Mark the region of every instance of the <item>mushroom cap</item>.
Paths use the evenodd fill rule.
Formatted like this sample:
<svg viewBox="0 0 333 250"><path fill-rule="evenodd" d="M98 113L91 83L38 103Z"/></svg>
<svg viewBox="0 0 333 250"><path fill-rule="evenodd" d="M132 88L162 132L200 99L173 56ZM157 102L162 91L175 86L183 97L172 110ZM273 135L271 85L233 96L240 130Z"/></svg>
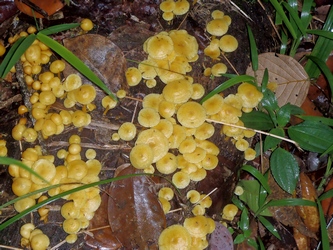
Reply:
<svg viewBox="0 0 333 250"><path fill-rule="evenodd" d="M205 108L207 115L213 115L218 113L221 109L221 107L224 101L224 99L221 95L217 94L215 94L210 98L204 102L203 102L202 106Z"/></svg>
<svg viewBox="0 0 333 250"><path fill-rule="evenodd" d="M169 152L167 154L156 162L156 167L159 172L163 174L170 174L177 170L177 163L176 156L173 154Z"/></svg>
<svg viewBox="0 0 333 250"><path fill-rule="evenodd" d="M238 122L239 120L239 116L240 118L242 114L241 110L237 109L230 105L225 103L224 102L221 106L221 110L220 111L217 115L216 119L228 123L232 123L234 124Z"/></svg>
<svg viewBox="0 0 333 250"><path fill-rule="evenodd" d="M263 97L263 94L257 88L257 87L249 83L245 82L244 82L238 86L237 93L236 95L240 96L242 100L243 106L245 108L252 108L256 107Z"/></svg>
<svg viewBox="0 0 333 250"><path fill-rule="evenodd" d="M56 102L56 98L52 91L42 91L39 95L39 100L42 104L47 105L45 106L51 105Z"/></svg>
<svg viewBox="0 0 333 250"><path fill-rule="evenodd" d="M180 144L184 139L185 141L186 135L186 129L178 124L174 124L173 126L173 130L172 134L168 139L170 149L171 148L178 148Z"/></svg>
<svg viewBox="0 0 333 250"><path fill-rule="evenodd" d="M220 77L221 75L226 73L227 71L227 66L223 63L217 63L212 66L211 71L212 75L216 77Z"/></svg>
<svg viewBox="0 0 333 250"><path fill-rule="evenodd" d="M136 144L132 149L130 153L130 159L132 166L138 169L144 169L148 167L152 164L154 157L154 153L152 149L149 145L145 144Z"/></svg>
<svg viewBox="0 0 333 250"><path fill-rule="evenodd" d="M158 111L159 105L163 99L163 96L160 94L153 93L146 95L143 99L142 104L143 108L152 108Z"/></svg>
<svg viewBox="0 0 333 250"><path fill-rule="evenodd" d="M167 1L163 1L160 5L160 7L159 5L161 11L166 12L171 12L173 11L175 7L175 3L174 0L165 0Z"/></svg>
<svg viewBox="0 0 333 250"><path fill-rule="evenodd" d="M158 199L161 204L164 214L166 214L170 211L171 207L171 205L169 201L164 198L160 197L158 197Z"/></svg>
<svg viewBox="0 0 333 250"><path fill-rule="evenodd" d="M205 213L205 208L199 204L198 204L196 205L195 205L191 211L194 216L200 215L204 215ZM194 238L193 236L192 240Z"/></svg>
<svg viewBox="0 0 333 250"><path fill-rule="evenodd" d="M96 96L96 92L95 88L91 85L87 84L83 84L82 86L75 90L75 97L76 101L80 103L81 104L85 105L90 103L94 100Z"/></svg>
<svg viewBox="0 0 333 250"><path fill-rule="evenodd" d="M175 2L175 7L173 11L174 14L177 15L182 15L188 12L188 11L190 7L190 3L186 0L179 0Z"/></svg>
<svg viewBox="0 0 333 250"><path fill-rule="evenodd" d="M173 20L175 16L173 12L165 12L162 14L162 18L166 21L170 21Z"/></svg>
<svg viewBox="0 0 333 250"><path fill-rule="evenodd" d="M246 140L242 138L238 140L237 140L235 144L236 148L241 151L245 151L249 146L249 142Z"/></svg>
<svg viewBox="0 0 333 250"><path fill-rule="evenodd" d="M136 144L144 144L149 145L153 152L153 163L157 162L160 159L165 156L169 149L168 142L168 140L163 133L156 129L146 129L139 134L137 140L136 139Z"/></svg>
<svg viewBox="0 0 333 250"><path fill-rule="evenodd" d="M224 206L222 213L222 215L228 217L232 217L232 218L237 214L238 210L237 206L236 206L233 204L226 204L228 205Z"/></svg>
<svg viewBox="0 0 333 250"><path fill-rule="evenodd" d="M214 19L207 23L206 29L208 33L214 36L222 36L227 33L228 29L228 25L226 21L222 19Z"/></svg>
<svg viewBox="0 0 333 250"><path fill-rule="evenodd" d="M56 170L55 165L51 162L45 159L39 159L32 165L31 169L37 173L47 181L51 181L55 175L56 174ZM34 175L31 175L31 180L36 184L45 184L45 182L39 178Z"/></svg>
<svg viewBox="0 0 333 250"><path fill-rule="evenodd" d="M196 190L191 190L189 191L188 191L186 195L187 199L189 199L189 201L193 204L197 203L200 199L200 193Z"/></svg>
<svg viewBox="0 0 333 250"><path fill-rule="evenodd" d="M30 179L18 177L13 180L12 186L12 190L15 195L20 196L24 195L28 193L29 193L30 189L32 185L32 183Z"/></svg>
<svg viewBox="0 0 333 250"><path fill-rule="evenodd" d="M36 203L35 199L30 198L32 197L28 197L26 198L25 198L21 200L19 200L14 203L14 207L17 212L19 213L35 205Z"/></svg>
<svg viewBox="0 0 333 250"><path fill-rule="evenodd" d="M163 187L159 190L158 195L158 197L161 197L169 201L173 199L174 195L174 191L171 188L167 187Z"/></svg>
<svg viewBox="0 0 333 250"><path fill-rule="evenodd" d="M142 78L142 77L141 73L139 69L134 67L130 67L126 70L125 74L126 80L129 86L135 86L139 84Z"/></svg>
<svg viewBox="0 0 333 250"><path fill-rule="evenodd" d="M159 105L158 110L159 114L164 118L169 118L173 116L176 110L176 106L175 103L164 100L162 100Z"/></svg>
<svg viewBox="0 0 333 250"><path fill-rule="evenodd" d="M210 123L204 122L203 124L196 128L196 130L194 134L195 138L199 139L200 140L204 140L209 138L214 134L215 130L214 126Z"/></svg>
<svg viewBox="0 0 333 250"><path fill-rule="evenodd" d="M203 207L208 208L212 205L212 201L211 197L206 195L207 194L201 194L200 197L200 203Z"/></svg>
<svg viewBox="0 0 333 250"><path fill-rule="evenodd" d="M165 136L167 138L168 138L172 135L173 131L173 125L169 120L165 119L161 119L159 123L155 126L153 128L158 130L162 132Z"/></svg>
<svg viewBox="0 0 333 250"><path fill-rule="evenodd" d="M162 34L158 34L149 38L148 39L146 45L146 51L149 55L150 56L155 59L163 59L167 57L167 56L171 54L174 48L172 39L167 35Z"/></svg>
<svg viewBox="0 0 333 250"><path fill-rule="evenodd" d="M179 147L178 148L180 153L183 154L187 153L191 153L195 150L197 145L196 146L196 142L192 136L190 136L188 137L180 143Z"/></svg>
<svg viewBox="0 0 333 250"><path fill-rule="evenodd" d="M66 219L71 218L78 218L80 214L80 208L79 208L75 206L73 201L69 201L63 205L62 206L60 211L62 216Z"/></svg>
<svg viewBox="0 0 333 250"><path fill-rule="evenodd" d="M63 84L64 88L64 90L68 92L75 89L79 88L82 84L82 80L80 76L76 74L72 74L68 75Z"/></svg>
<svg viewBox="0 0 333 250"><path fill-rule="evenodd" d="M203 148L206 152L208 154L212 154L216 156L218 155L220 151L218 147L212 142L207 140L200 140L196 139L197 146Z"/></svg>
<svg viewBox="0 0 333 250"><path fill-rule="evenodd" d="M20 235L24 238L29 239L30 237L31 230L32 232L35 228L34 224L30 223L25 223L27 224L22 225L20 229Z"/></svg>
<svg viewBox="0 0 333 250"><path fill-rule="evenodd" d="M196 102L190 101L185 103L180 106L177 112L177 119L179 123L185 127L190 128L196 128L203 124L205 122L206 118L206 112L202 105Z"/></svg>
<svg viewBox="0 0 333 250"><path fill-rule="evenodd" d="M175 51L177 55L180 55L192 61L198 54L198 45L197 41L194 36L189 35L187 31L185 30L173 30L169 32L169 35L173 42L174 47L174 51Z"/></svg>
<svg viewBox="0 0 333 250"><path fill-rule="evenodd" d="M191 99L196 100L200 99L201 98L202 98L205 93L205 90L202 84L197 83L193 83L195 84L192 84L193 92L191 98Z"/></svg>
<svg viewBox="0 0 333 250"><path fill-rule="evenodd" d="M211 14L212 18L215 19L222 19L224 16L224 12L219 10L214 10Z"/></svg>
<svg viewBox="0 0 333 250"><path fill-rule="evenodd" d="M88 171L88 167L86 163L82 160L78 159L76 160L75 160L68 162L67 167L68 171L67 173L67 177L70 178L77 180L82 180L86 175Z"/></svg>
<svg viewBox="0 0 333 250"><path fill-rule="evenodd" d="M43 233L39 233L41 234L37 234L32 237L31 236L30 242L31 248L34 250L43 250L47 249L50 244L50 240L48 236Z"/></svg>
<svg viewBox="0 0 333 250"><path fill-rule="evenodd" d="M197 170L189 174L190 175L190 179L193 181L194 181L198 182L204 179L207 175L207 173L205 169L203 168L198 168Z"/></svg>
<svg viewBox="0 0 333 250"><path fill-rule="evenodd" d="M176 224L170 226L163 230L159 237L158 241L159 249L162 250L169 250L176 249L189 250L191 245L191 237L187 229L180 225Z"/></svg>
<svg viewBox="0 0 333 250"><path fill-rule="evenodd" d="M81 224L79 219L73 218L67 218L69 219L65 219L63 223L63 228L66 233L70 234L74 234L78 232L81 228Z"/></svg>
<svg viewBox="0 0 333 250"><path fill-rule="evenodd" d="M87 125L91 122L91 117L88 113L84 112L81 110L77 110L73 113L72 114L72 122L74 126L79 128L83 127Z"/></svg>
<svg viewBox="0 0 333 250"><path fill-rule="evenodd" d="M224 52L231 52L235 51L238 47L238 42L236 38L234 36L230 35L225 35L220 38L219 45L220 49Z"/></svg>
<svg viewBox="0 0 333 250"><path fill-rule="evenodd" d="M136 131L137 131L136 127L133 123L129 122L122 123L118 130L118 133L121 139L125 141L131 141L136 135Z"/></svg>
<svg viewBox="0 0 333 250"><path fill-rule="evenodd" d="M162 94L164 98L166 101L178 104L179 103L184 103L188 101L191 97L193 93L193 90L192 83L185 79L180 79L182 80L177 80L169 82L168 83L163 89Z"/></svg>
<svg viewBox="0 0 333 250"><path fill-rule="evenodd" d="M189 184L190 183L190 179L189 174L186 173L182 171L180 171L173 174L172 179L173 184L177 187L177 188L182 189L186 188Z"/></svg>
<svg viewBox="0 0 333 250"><path fill-rule="evenodd" d="M215 168L217 166L218 162L218 157L215 155L206 153L206 156L205 157L201 162L202 167L207 170L211 170Z"/></svg>
<svg viewBox="0 0 333 250"><path fill-rule="evenodd" d="M209 225L206 217L202 215L199 215L194 217L188 218L186 218L183 224L186 229L187 229L189 233L192 237L201 238L206 236L210 225Z"/></svg>
<svg viewBox="0 0 333 250"><path fill-rule="evenodd" d="M229 94L228 96L224 98L224 101L225 103L230 105L240 110L242 109L242 100L240 96L232 94Z"/></svg>
<svg viewBox="0 0 333 250"><path fill-rule="evenodd" d="M199 147L195 147L197 148L193 151L194 152L188 153L183 154L185 160L186 160L191 163L198 163L202 161L204 159L206 155L206 151L203 148Z"/></svg>
<svg viewBox="0 0 333 250"><path fill-rule="evenodd" d="M148 59L139 63L138 68L138 69L141 73L142 78L145 79L152 79L156 77L157 75L157 71L158 71L157 67L159 67L156 62L152 59Z"/></svg>
<svg viewBox="0 0 333 250"><path fill-rule="evenodd" d="M138 115L138 120L139 124L145 127L153 127L157 125L160 121L160 116L156 110L152 108L145 108L141 109Z"/></svg>
<svg viewBox="0 0 333 250"><path fill-rule="evenodd" d="M256 156L256 152L255 150L251 148L247 148L244 152L244 156L245 160L249 161L254 160Z"/></svg>

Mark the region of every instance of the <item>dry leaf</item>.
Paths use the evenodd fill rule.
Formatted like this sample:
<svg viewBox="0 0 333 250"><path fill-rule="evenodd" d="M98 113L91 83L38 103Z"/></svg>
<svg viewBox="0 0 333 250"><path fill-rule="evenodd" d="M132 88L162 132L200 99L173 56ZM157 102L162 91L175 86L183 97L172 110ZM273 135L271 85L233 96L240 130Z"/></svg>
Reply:
<svg viewBox="0 0 333 250"><path fill-rule="evenodd" d="M113 93L117 92L120 88L126 90L128 86L125 79L125 72L127 65L126 60L121 50L110 40L103 36L95 34L87 34L63 40L64 46L72 52L86 64L108 87ZM63 74L66 76L73 73L77 73L77 71L67 64ZM88 80L82 76L84 80L82 82L88 82Z"/></svg>
<svg viewBox="0 0 333 250"><path fill-rule="evenodd" d="M276 91L276 95L278 102L279 106L283 106L284 104L289 103L296 105L300 107L304 101L307 95L310 84L309 78L303 67L296 60L289 56L274 53L268 52L270 53L264 53L259 55L259 65L258 69L256 73L257 77L259 83L261 83L264 72L267 67L269 75L269 82L275 82L279 85ZM246 74L254 76L254 72L251 66L249 66L246 72Z"/></svg>
<svg viewBox="0 0 333 250"><path fill-rule="evenodd" d="M221 249L226 250L233 250L234 248L233 243L233 239L231 234L227 228L223 225L220 223L215 221L215 229L211 235L209 240L210 250L217 250Z"/></svg>
<svg viewBox="0 0 333 250"><path fill-rule="evenodd" d="M138 177L129 178L112 183L109 190L108 213L109 223L114 234L126 249L158 249L158 239L161 232L166 226L166 219L163 211L156 194L151 190L154 183L146 176L136 176ZM128 164L126 166L115 174L115 176L119 176L136 173L140 172Z"/></svg>

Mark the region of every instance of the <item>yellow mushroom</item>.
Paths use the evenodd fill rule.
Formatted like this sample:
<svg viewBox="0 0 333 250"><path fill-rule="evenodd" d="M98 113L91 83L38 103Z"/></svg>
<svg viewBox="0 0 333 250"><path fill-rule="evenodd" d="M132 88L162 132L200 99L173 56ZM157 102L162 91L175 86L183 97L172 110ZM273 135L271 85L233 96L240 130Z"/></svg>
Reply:
<svg viewBox="0 0 333 250"><path fill-rule="evenodd" d="M63 84L64 88L64 90L68 92L75 89L79 88L82 84L82 80L80 76L76 74L72 74L68 75Z"/></svg>
<svg viewBox="0 0 333 250"><path fill-rule="evenodd" d="M146 45L147 52L152 58L157 59L163 59L165 58L172 53L173 49L173 44L172 40L169 36L162 34L158 34L149 38L148 39Z"/></svg>
<svg viewBox="0 0 333 250"><path fill-rule="evenodd" d="M156 110L157 111L158 111L159 106L161 102L163 99L162 95L154 93L153 93L146 95L143 99L142 104L143 108L151 108Z"/></svg>
<svg viewBox="0 0 333 250"><path fill-rule="evenodd" d="M51 181L54 177L56 173L56 169L54 164L51 162L45 159L40 159L33 163L31 169L37 173L47 181ZM31 181L37 184L45 184L45 182L39 178L34 175L31 175Z"/></svg>
<svg viewBox="0 0 333 250"><path fill-rule="evenodd" d="M81 85L78 89L74 90L75 96L75 100L81 104L86 105L90 103L94 100L96 96L96 92L95 88L92 85L86 84Z"/></svg>
<svg viewBox="0 0 333 250"><path fill-rule="evenodd" d="M154 153L152 149L149 145L145 144L137 144L137 145L133 147L130 153L130 159L132 166L138 169L144 169L148 167L152 164L154 157Z"/></svg>
<svg viewBox="0 0 333 250"><path fill-rule="evenodd" d="M211 74L216 77L220 77L221 76L227 72L227 66L223 63L217 63L213 65L211 69Z"/></svg>
<svg viewBox="0 0 333 250"><path fill-rule="evenodd" d="M178 148L180 153L183 154L187 153L191 153L195 150L197 145L196 146L196 141L194 140L192 136L191 137L187 137L186 139L181 142Z"/></svg>
<svg viewBox="0 0 333 250"><path fill-rule="evenodd" d="M200 140L204 140L209 138L214 134L215 130L214 126L212 124L205 122L203 124L196 128L194 135L194 137Z"/></svg>
<svg viewBox="0 0 333 250"><path fill-rule="evenodd" d="M187 102L191 97L193 93L192 83L187 80L183 79L180 80L172 81L167 84L163 89L162 94L165 100L169 102L178 104Z"/></svg>
<svg viewBox="0 0 333 250"><path fill-rule="evenodd" d="M207 23L206 29L208 33L214 36L222 36L227 33L228 29L228 25L226 21L223 19L214 19Z"/></svg>
<svg viewBox="0 0 333 250"><path fill-rule="evenodd" d="M77 180L81 180L84 176L85 177L88 171L88 167L85 161L77 159L79 160L75 160L68 162L67 167L67 177L73 179Z"/></svg>
<svg viewBox="0 0 333 250"><path fill-rule="evenodd" d="M244 156L245 160L249 161L254 160L256 156L256 152L255 150L251 148L247 148L244 152Z"/></svg>
<svg viewBox="0 0 333 250"><path fill-rule="evenodd" d="M189 174L191 180L194 181L198 182L204 179L207 175L207 173L205 169L204 168L200 168L195 171Z"/></svg>
<svg viewBox="0 0 333 250"><path fill-rule="evenodd" d="M190 179L189 174L186 173L182 171L180 171L173 174L172 179L173 184L177 187L177 188L182 189L186 188L189 184L190 183Z"/></svg>
<svg viewBox="0 0 333 250"><path fill-rule="evenodd" d="M31 236L30 243L32 250L45 250L49 247L50 243L49 237L43 233L39 233L41 234L37 234L32 237Z"/></svg>
<svg viewBox="0 0 333 250"><path fill-rule="evenodd" d="M168 138L172 135L173 131L173 125L169 120L165 119L160 119L160 122L155 126L153 128L158 130L164 134L166 138Z"/></svg>
<svg viewBox="0 0 333 250"><path fill-rule="evenodd" d="M159 249L161 250L184 249L190 249L191 243L191 236L185 227L182 226L177 224L175 224L170 226L163 230L159 237L158 241Z"/></svg>
<svg viewBox="0 0 333 250"><path fill-rule="evenodd" d="M234 36L230 35L225 35L220 38L219 45L220 49L224 52L231 52L235 51L238 47L238 42L236 38Z"/></svg>
<svg viewBox="0 0 333 250"><path fill-rule="evenodd" d="M158 197L161 197L167 200L168 201L172 200L174 196L174 192L171 188L167 187L164 187L160 189L158 193Z"/></svg>
<svg viewBox="0 0 333 250"><path fill-rule="evenodd" d="M175 2L175 6L173 12L176 15L182 15L188 12L188 11L190 7L190 3L186 0L178 0Z"/></svg>
<svg viewBox="0 0 333 250"><path fill-rule="evenodd" d="M249 83L243 82L245 83L240 84L237 90L237 94L236 95L240 96L242 100L243 107L248 108L252 108L256 107L263 97L263 95L257 88L257 87Z"/></svg>
<svg viewBox="0 0 333 250"><path fill-rule="evenodd" d="M182 126L178 124L174 124L173 127L173 131L171 135L168 139L170 149L171 148L177 148L179 147L181 142L186 139L186 129Z"/></svg>
<svg viewBox="0 0 333 250"><path fill-rule="evenodd" d="M175 7L175 3L174 0L167 0L162 2L161 1L160 7L159 5L161 11L166 12L171 12L173 11Z"/></svg>
<svg viewBox="0 0 333 250"><path fill-rule="evenodd" d="M183 56L189 61L195 61L197 57L198 53L198 44L194 36L189 35L187 31L185 30L173 30L169 32L169 35L173 42L175 54ZM177 1L176 3L176 7L182 2L183 4L187 2L188 1ZM174 10L174 14L179 15L175 13L175 11Z"/></svg>
<svg viewBox="0 0 333 250"><path fill-rule="evenodd" d="M118 132L119 135L122 140L127 141L131 141L136 135L136 127L133 123L129 122L125 122L119 127Z"/></svg>
<svg viewBox="0 0 333 250"><path fill-rule="evenodd" d="M159 201L161 204L164 214L166 214L170 211L171 207L171 205L169 201L164 198L160 197L158 197Z"/></svg>
<svg viewBox="0 0 333 250"><path fill-rule="evenodd" d="M215 19L222 19L224 16L224 12L223 12L219 10L214 10L211 14L212 18Z"/></svg>
<svg viewBox="0 0 333 250"><path fill-rule="evenodd" d="M183 224L186 229L187 229L189 233L192 237L201 238L206 236L208 232L209 226L208 222L206 217L202 215L198 215L198 216L187 218L185 220Z"/></svg>
<svg viewBox="0 0 333 250"><path fill-rule="evenodd" d="M185 127L190 128L196 128L203 124L205 122L206 118L206 112L202 105L196 102L190 101L185 103L180 106L177 112L177 119L179 123Z"/></svg>
<svg viewBox="0 0 333 250"><path fill-rule="evenodd" d="M222 214L222 218L229 220L231 219L232 220L237 213L238 211L237 205L236 207L234 204L227 204L223 209Z"/></svg>
<svg viewBox="0 0 333 250"><path fill-rule="evenodd" d="M164 118L169 118L173 116L176 110L176 106L175 103L169 101L163 100L159 103L158 111L160 115Z"/></svg>
<svg viewBox="0 0 333 250"><path fill-rule="evenodd" d="M168 153L156 162L156 167L159 172L163 174L170 174L177 170L177 163L176 156L173 154L169 152Z"/></svg>
<svg viewBox="0 0 333 250"><path fill-rule="evenodd" d="M139 84L142 78L141 72L137 68L133 67L131 67L126 70L125 75L127 82L129 86L135 86Z"/></svg>
<svg viewBox="0 0 333 250"><path fill-rule="evenodd" d="M203 103L202 105L206 111L207 115L213 115L218 113L219 112L220 112L223 102L224 104L224 99L221 95L217 94L216 94L204 102Z"/></svg>
<svg viewBox="0 0 333 250"><path fill-rule="evenodd" d="M201 161L201 164L204 169L209 170L215 169L218 164L218 159L216 155L206 153L206 154L205 158Z"/></svg>
<svg viewBox="0 0 333 250"><path fill-rule="evenodd" d="M200 193L196 190L191 190L187 192L186 196L189 201L193 204L197 203L200 199Z"/></svg>
<svg viewBox="0 0 333 250"><path fill-rule="evenodd" d="M139 124L145 127L153 127L157 125L160 121L160 116L156 110L152 108L145 108L141 109L138 115L138 120Z"/></svg>

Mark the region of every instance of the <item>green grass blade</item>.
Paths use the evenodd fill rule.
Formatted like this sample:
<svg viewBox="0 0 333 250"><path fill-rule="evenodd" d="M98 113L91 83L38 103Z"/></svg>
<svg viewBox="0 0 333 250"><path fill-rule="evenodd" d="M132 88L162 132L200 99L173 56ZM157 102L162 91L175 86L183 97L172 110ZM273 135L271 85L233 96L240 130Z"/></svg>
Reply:
<svg viewBox="0 0 333 250"><path fill-rule="evenodd" d="M10 60L16 50L24 40L25 38L26 37L21 37L14 43L8 52L0 65L0 77L2 78L6 76L6 74L4 74L4 71Z"/></svg>
<svg viewBox="0 0 333 250"><path fill-rule="evenodd" d="M317 40L315 46L312 51L311 55L321 59L321 60L326 62L327 59L333 49L333 40L327 38L322 36L320 36ZM317 66L313 61L309 60L306 64L304 68L308 74L310 78L316 78L319 76L320 72L319 68ZM333 8L330 8L330 10L326 18L325 23L323 26L322 31L329 32L333 29Z"/></svg>
<svg viewBox="0 0 333 250"><path fill-rule="evenodd" d="M265 190L269 193L271 192L270 187L269 187L267 179L255 168L249 165L245 165L239 170L243 170L246 171L252 175L258 180Z"/></svg>
<svg viewBox="0 0 333 250"><path fill-rule="evenodd" d="M252 31L249 25L247 25L248 37L249 37L250 47L251 59L252 65L252 69L255 71L259 70L258 69L258 52L255 39Z"/></svg>
<svg viewBox="0 0 333 250"><path fill-rule="evenodd" d="M228 80L221 84L205 96L200 102L201 104L210 98L214 95L219 93L239 83L244 82L251 82L255 81L255 78L251 76L245 75L241 75L236 77L235 77Z"/></svg>
<svg viewBox="0 0 333 250"><path fill-rule="evenodd" d="M309 55L310 56L306 56L315 63L320 69L323 73L327 80L330 86L331 94L331 103L333 100L333 75L332 73L324 61L323 61L319 58L315 56Z"/></svg>
<svg viewBox="0 0 333 250"><path fill-rule="evenodd" d="M317 200L317 204L319 212L320 223L321 237L321 242L322 248L320 249L330 249L330 245L329 240L328 233L325 216L323 212L323 210L320 201Z"/></svg>
<svg viewBox="0 0 333 250"><path fill-rule="evenodd" d="M307 29L306 31L307 33L316 35L320 36L333 40L333 33L328 31L321 30L317 30Z"/></svg>
<svg viewBox="0 0 333 250"><path fill-rule="evenodd" d="M277 0L270 0L271 5L272 4L276 11L278 15L279 15L283 22L286 26L290 34L292 35L293 39L296 39L297 37L297 35L292 25L288 19L288 18L285 13L282 7Z"/></svg>
<svg viewBox="0 0 333 250"><path fill-rule="evenodd" d="M264 217L260 215L258 217L259 220L269 232L271 232L274 236L280 240L281 240L281 238L276 228Z"/></svg>
<svg viewBox="0 0 333 250"><path fill-rule="evenodd" d="M107 87L92 71L91 69L86 66L83 62L70 51L66 48L51 38L41 33L37 33L37 39L38 39L46 45L57 53L87 78L94 83L99 87L112 98L117 101L117 98Z"/></svg>
<svg viewBox="0 0 333 250"><path fill-rule="evenodd" d="M31 174L36 176L36 177L40 179L46 183L50 185L50 183L37 173L27 166L20 161L17 160L9 157L4 157L0 156L0 164L7 165L12 165L10 164L16 165L23 169L27 171Z"/></svg>
<svg viewBox="0 0 333 250"><path fill-rule="evenodd" d="M68 24L63 24L52 26L48 28L41 30L39 33L46 35L50 35L53 34L67 30L80 26L80 23L72 23Z"/></svg>
<svg viewBox="0 0 333 250"><path fill-rule="evenodd" d="M302 26L304 25L298 15L298 12L296 8L296 10L289 5L290 4L288 0L288 3L284 2L282 2L283 5L287 10L290 15L296 26L296 27L293 27L293 28L295 31L297 27L300 32L304 37L306 34L305 28ZM297 3L296 6L297 8Z"/></svg>
<svg viewBox="0 0 333 250"><path fill-rule="evenodd" d="M313 4L314 1L312 0L306 0L308 1L303 1L302 5L301 16L301 20L303 24L303 27L306 28L308 27L312 19L311 11Z"/></svg>
<svg viewBox="0 0 333 250"><path fill-rule="evenodd" d="M318 197L318 200L321 201L328 198L332 198L333 196L333 189L331 189L327 191L322 194Z"/></svg>
<svg viewBox="0 0 333 250"><path fill-rule="evenodd" d="M287 47L288 43L288 37L286 33L282 30L281 31L281 41L280 54L286 54Z"/></svg>
<svg viewBox="0 0 333 250"><path fill-rule="evenodd" d="M4 229L13 223L22 218L28 214L39 208L56 200L65 196L81 190L92 187L100 185L102 185L115 181L122 180L128 178L140 176L145 175L152 175L150 174L141 173L137 174L133 174L121 176L104 180L84 185L64 192L57 195L51 197L46 200L39 203L29 208L14 216L0 225L0 231Z"/></svg>
<svg viewBox="0 0 333 250"><path fill-rule="evenodd" d="M31 34L26 37L22 39L19 39L18 42L17 47L15 42L15 44L9 52L5 59L6 59L8 55L8 60L4 60L1 65L0 71L1 75L1 78L4 78L11 69L24 53L34 41L36 39L36 35L35 34ZM3 69L1 68L4 67Z"/></svg>

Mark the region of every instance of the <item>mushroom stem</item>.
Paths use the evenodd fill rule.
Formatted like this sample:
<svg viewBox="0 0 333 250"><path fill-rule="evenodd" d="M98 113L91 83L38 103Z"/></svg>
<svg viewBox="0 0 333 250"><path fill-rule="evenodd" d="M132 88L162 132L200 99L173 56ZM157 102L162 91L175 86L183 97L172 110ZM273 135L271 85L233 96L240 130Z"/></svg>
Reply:
<svg viewBox="0 0 333 250"><path fill-rule="evenodd" d="M210 119L206 119L207 122L212 122L229 126L246 130L250 130L255 132L258 133L266 135L283 140L293 144L297 147L299 151L303 152L303 149L301 149L297 142L293 140L276 135L263 131L250 128L233 124L223 122L215 120Z"/></svg>

